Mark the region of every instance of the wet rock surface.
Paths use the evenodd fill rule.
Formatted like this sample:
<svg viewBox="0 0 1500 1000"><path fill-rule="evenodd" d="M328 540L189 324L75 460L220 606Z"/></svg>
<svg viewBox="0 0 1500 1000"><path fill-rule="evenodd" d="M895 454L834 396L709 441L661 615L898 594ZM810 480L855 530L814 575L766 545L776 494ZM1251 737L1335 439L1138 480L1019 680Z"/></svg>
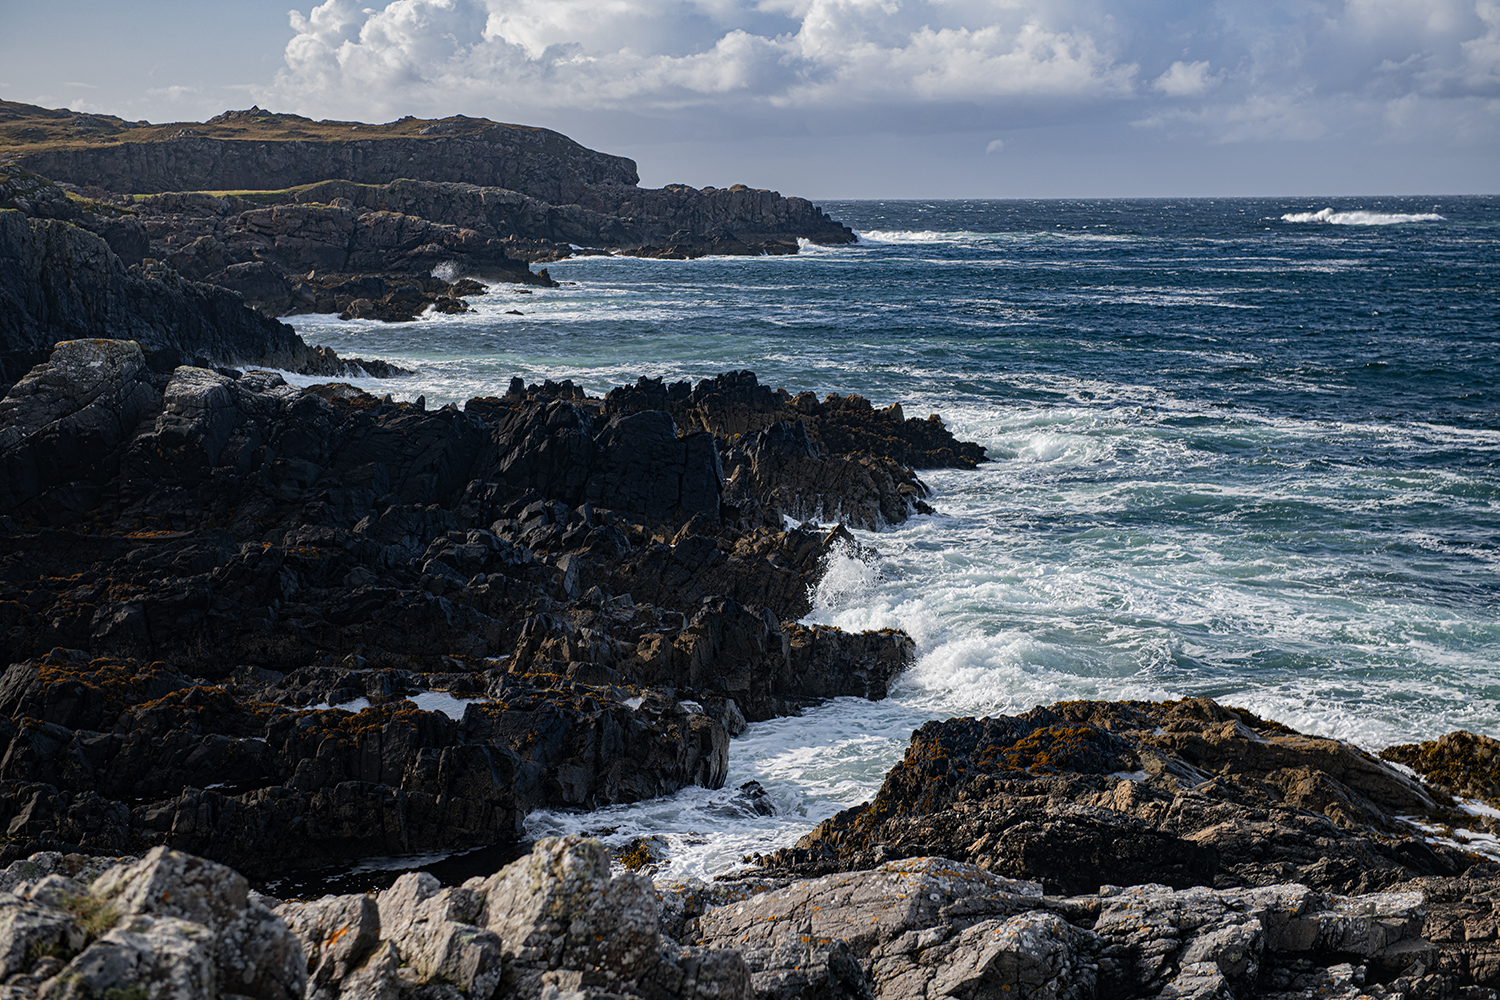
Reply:
<svg viewBox="0 0 1500 1000"><path fill-rule="evenodd" d="M7 667L0 679L0 809L6 861L38 852L137 853L161 843L235 865L254 877L356 857L475 847L518 839L524 814L542 806L591 808L724 783L732 734L836 695L881 698L914 653L905 634L797 626L829 558L859 549L843 528L787 527L777 507L724 502L723 437L706 429L681 433L667 411L614 411L567 384L525 388L441 410L383 401L341 383L296 390L275 374L177 367L163 378L133 341L67 341L1 401L0 631ZM410 698L437 692L446 711L420 710Z"/></svg>

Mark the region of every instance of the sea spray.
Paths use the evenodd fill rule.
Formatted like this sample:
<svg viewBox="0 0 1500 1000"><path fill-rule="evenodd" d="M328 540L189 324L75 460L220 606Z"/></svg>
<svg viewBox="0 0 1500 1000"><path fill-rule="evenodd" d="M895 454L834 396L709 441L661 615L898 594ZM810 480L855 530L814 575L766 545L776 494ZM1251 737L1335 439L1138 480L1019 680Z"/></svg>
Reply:
<svg viewBox="0 0 1500 1000"><path fill-rule="evenodd" d="M758 723L732 743L727 787L590 813L538 812L527 820L532 835L588 830L617 846L651 833L669 841L667 874L720 872L748 853L791 843L818 821L871 795L917 725L931 718L1016 712L1057 699L1214 697L1303 730L1350 739L1371 750L1463 728L1500 735L1500 371L1491 289L1500 284L1500 198L1330 199L1326 216L1302 200L842 203L827 207L869 238L792 257L655 261L593 257L549 265L568 286L525 294L497 285L472 314L390 326L297 316L308 340L415 366L415 377L357 384L433 405L503 392L513 374L532 382L570 378L596 395L643 375L688 381L746 367L773 388L860 394L920 418L935 412L962 437L983 443L991 460L974 471L920 470L936 512L878 532L854 532L870 559L836 555L816 590L811 620L850 629L903 628L916 640L916 660L883 703L841 699L794 718ZM748 815L734 804L739 784L762 784L778 812Z"/></svg>

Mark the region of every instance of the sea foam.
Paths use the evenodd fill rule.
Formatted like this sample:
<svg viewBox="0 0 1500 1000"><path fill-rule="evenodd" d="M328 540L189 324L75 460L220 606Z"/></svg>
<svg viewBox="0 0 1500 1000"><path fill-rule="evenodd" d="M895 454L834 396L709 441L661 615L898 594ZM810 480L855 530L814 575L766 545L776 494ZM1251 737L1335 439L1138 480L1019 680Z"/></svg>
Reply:
<svg viewBox="0 0 1500 1000"><path fill-rule="evenodd" d="M1296 223L1321 223L1337 225L1388 225L1409 223L1446 221L1444 216L1434 213L1386 213L1361 210L1345 211L1336 211L1330 207L1315 212L1287 213L1281 216L1282 221Z"/></svg>

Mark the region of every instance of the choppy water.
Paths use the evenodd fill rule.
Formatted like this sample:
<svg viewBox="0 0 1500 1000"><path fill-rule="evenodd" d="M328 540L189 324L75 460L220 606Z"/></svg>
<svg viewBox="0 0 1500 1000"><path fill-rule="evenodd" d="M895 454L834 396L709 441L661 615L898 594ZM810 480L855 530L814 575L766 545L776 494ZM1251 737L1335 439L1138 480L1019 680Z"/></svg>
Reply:
<svg viewBox="0 0 1500 1000"><path fill-rule="evenodd" d="M587 815L542 813L528 821L534 835L589 829L619 844L638 834L666 834L675 858L662 874L719 872L747 852L785 844L837 809L868 799L916 726L929 718L1017 711L1064 698L1212 696L1307 730L1377 748L1462 728L1500 734L1500 197L1201 201L853 202L825 206L863 235L860 244L779 258L666 261L584 257L550 267L566 287L523 295L503 285L477 302L477 313L390 326L303 316L295 324L308 341L416 365L417 377L365 386L438 404L503 391L510 377L573 379L595 393L642 375L693 379L747 367L773 387L863 393L879 405L898 400L910 416L936 412L995 459L977 471L926 473L939 513L862 539L885 556L877 569L849 560L835 565L818 592L814 619L848 628L903 627L918 641L919 660L885 703L840 700L798 719L764 722L733 743L730 786ZM753 777L771 791L779 815L753 818L733 808L733 787Z"/></svg>

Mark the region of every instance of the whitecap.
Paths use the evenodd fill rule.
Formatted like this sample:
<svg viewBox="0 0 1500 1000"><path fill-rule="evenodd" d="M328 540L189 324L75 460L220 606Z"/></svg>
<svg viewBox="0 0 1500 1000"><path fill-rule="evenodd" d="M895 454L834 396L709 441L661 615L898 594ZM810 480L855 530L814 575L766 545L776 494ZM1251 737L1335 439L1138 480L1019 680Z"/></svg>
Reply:
<svg viewBox="0 0 1500 1000"><path fill-rule="evenodd" d="M1321 223L1337 225L1387 225L1409 223L1446 221L1444 216L1434 213L1385 213L1362 210L1336 211L1330 207L1315 212L1287 213L1281 216L1282 221L1296 223Z"/></svg>

